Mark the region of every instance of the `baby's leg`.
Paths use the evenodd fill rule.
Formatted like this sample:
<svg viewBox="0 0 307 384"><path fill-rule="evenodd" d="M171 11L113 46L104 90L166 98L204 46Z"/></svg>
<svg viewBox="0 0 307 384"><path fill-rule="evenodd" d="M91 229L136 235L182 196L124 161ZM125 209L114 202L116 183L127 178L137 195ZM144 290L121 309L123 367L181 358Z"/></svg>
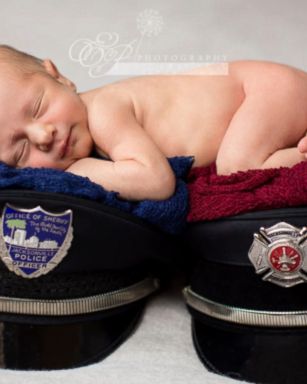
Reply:
<svg viewBox="0 0 307 384"><path fill-rule="evenodd" d="M217 166L217 172L221 174L228 174L240 170L244 171L250 169L286 166L292 166L304 159L295 146L304 129L303 124L305 124L300 112L296 107L293 92L289 92L281 87L276 91L269 92L265 89L260 92L254 92L247 96L233 117L226 132L219 149L216 162Z"/></svg>
<svg viewBox="0 0 307 384"><path fill-rule="evenodd" d="M262 169L269 168L278 168L283 166L287 167L291 167L298 163L302 161L306 161L306 159L305 155L300 152L297 147L293 147L291 148L287 148L279 150L278 150L274 153L263 163L261 167Z"/></svg>

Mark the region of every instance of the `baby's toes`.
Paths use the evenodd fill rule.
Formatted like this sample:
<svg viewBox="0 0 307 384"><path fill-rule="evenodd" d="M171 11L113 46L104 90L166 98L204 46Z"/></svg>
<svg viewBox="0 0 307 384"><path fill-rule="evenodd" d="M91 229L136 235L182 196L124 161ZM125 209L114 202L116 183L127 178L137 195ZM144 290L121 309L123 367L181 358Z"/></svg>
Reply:
<svg viewBox="0 0 307 384"><path fill-rule="evenodd" d="M299 151L307 156L307 137L303 137L299 142L297 146L297 147Z"/></svg>

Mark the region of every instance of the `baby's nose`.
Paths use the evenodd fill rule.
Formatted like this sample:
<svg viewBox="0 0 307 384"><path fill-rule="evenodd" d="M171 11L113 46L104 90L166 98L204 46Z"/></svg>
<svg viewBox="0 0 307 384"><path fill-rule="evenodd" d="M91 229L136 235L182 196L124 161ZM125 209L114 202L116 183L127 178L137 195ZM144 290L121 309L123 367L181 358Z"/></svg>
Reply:
<svg viewBox="0 0 307 384"><path fill-rule="evenodd" d="M42 151L48 151L52 145L54 138L56 130L55 127L51 124L35 124L35 125L31 127L28 131L28 135L31 142L35 145Z"/></svg>

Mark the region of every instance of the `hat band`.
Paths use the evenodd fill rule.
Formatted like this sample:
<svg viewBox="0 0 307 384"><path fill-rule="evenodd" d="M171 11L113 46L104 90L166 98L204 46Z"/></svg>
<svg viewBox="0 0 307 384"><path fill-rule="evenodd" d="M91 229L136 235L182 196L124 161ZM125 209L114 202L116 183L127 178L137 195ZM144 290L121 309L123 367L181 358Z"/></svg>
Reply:
<svg viewBox="0 0 307 384"><path fill-rule="evenodd" d="M0 297L0 312L17 314L45 316L61 316L86 314L110 309L137 301L147 296L155 291L159 288L159 283L157 279L151 278L146 278L140 282L125 288L109 292L86 297L70 299L51 300L39 300L23 298L5 297Z"/></svg>
<svg viewBox="0 0 307 384"><path fill-rule="evenodd" d="M262 311L233 307L209 300L199 295L192 290L191 287L186 287L183 291L184 296L187 304L194 309L210 317L229 322L246 325L269 327L302 327L307 326L307 311L291 311L287 312L281 311L276 312L272 311Z"/></svg>

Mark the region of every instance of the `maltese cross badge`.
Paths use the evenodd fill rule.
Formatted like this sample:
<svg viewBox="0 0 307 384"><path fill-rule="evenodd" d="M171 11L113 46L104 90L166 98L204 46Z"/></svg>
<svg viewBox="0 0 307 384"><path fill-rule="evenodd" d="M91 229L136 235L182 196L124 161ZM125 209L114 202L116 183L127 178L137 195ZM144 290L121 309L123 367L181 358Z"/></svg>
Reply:
<svg viewBox="0 0 307 384"><path fill-rule="evenodd" d="M304 227L300 229L285 222L281 222L268 228L261 227L258 233L254 233L254 240L249 250L248 255L251 262L254 266L257 274L265 273L263 280L276 284L282 287L288 288L307 281L307 227Z"/></svg>

